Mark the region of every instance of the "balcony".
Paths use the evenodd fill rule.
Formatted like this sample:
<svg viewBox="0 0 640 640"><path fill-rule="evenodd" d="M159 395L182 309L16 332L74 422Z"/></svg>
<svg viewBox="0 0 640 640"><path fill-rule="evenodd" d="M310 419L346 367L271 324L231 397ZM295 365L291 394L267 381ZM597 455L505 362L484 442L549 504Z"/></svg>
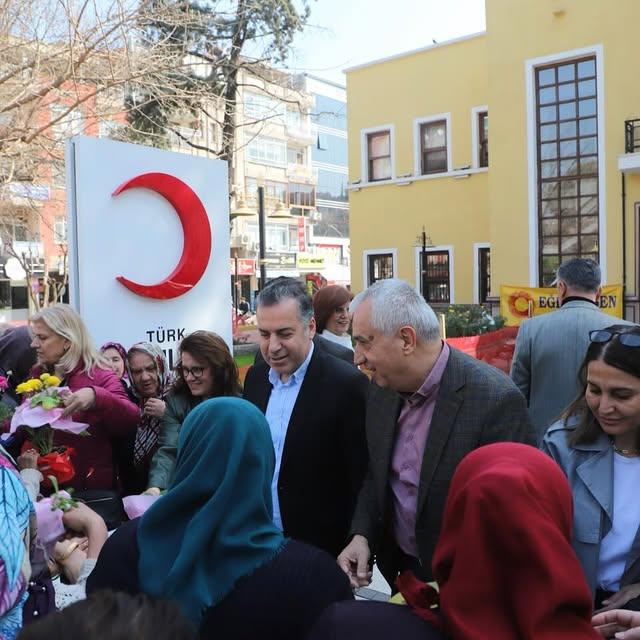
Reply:
<svg viewBox="0 0 640 640"><path fill-rule="evenodd" d="M314 177L313 168L310 166L297 163L288 163L287 168L287 177L291 180L309 183L310 182L314 182Z"/></svg>
<svg viewBox="0 0 640 640"><path fill-rule="evenodd" d="M623 173L634 174L640 174L640 119L633 119L625 121L625 153L618 158L618 167Z"/></svg>
<svg viewBox="0 0 640 640"><path fill-rule="evenodd" d="M29 182L12 182L5 185L4 193L6 200L17 206L38 204L50 200L50 189L48 185L40 184L36 184Z"/></svg>
<svg viewBox="0 0 640 640"><path fill-rule="evenodd" d="M315 137L308 122L307 123L297 122L286 122L286 134L288 138L294 140L298 143L306 146L315 143Z"/></svg>

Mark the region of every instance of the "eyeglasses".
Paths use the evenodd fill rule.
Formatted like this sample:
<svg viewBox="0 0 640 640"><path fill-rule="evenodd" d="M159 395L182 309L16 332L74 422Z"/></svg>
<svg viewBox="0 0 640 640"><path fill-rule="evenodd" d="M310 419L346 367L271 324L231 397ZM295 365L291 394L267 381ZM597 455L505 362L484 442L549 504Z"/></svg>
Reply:
<svg viewBox="0 0 640 640"><path fill-rule="evenodd" d="M177 373L186 379L189 374L195 379L201 378L203 374L207 367L199 367L197 366L190 368L180 365L179 364L176 368Z"/></svg>
<svg viewBox="0 0 640 640"><path fill-rule="evenodd" d="M629 347L636 348L640 347L640 335L636 333L629 333L605 330L594 330L589 333L589 338L592 343L606 343L613 339L616 336L618 336L618 341L623 345Z"/></svg>

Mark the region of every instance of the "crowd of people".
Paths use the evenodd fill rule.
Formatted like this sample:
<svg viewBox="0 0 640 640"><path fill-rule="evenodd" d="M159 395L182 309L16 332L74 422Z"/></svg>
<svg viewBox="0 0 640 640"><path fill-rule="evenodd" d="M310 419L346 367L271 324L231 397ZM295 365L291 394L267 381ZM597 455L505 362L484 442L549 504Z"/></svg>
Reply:
<svg viewBox="0 0 640 640"><path fill-rule="evenodd" d="M354 297L342 286L323 286L312 299L296 278L278 278L263 288L255 303L260 348L242 386L229 346L216 334L202 329L183 338L174 372L158 345L142 342L128 347L110 341L97 351L80 316L65 304L46 308L31 318L28 328L11 328L0 336L0 364L10 385L2 401L17 404L16 386L30 376L53 375L65 386L62 415L87 425L87 435L54 430L55 445L70 452L75 474L57 490L46 483L36 450L21 428L5 440L0 453L0 493L5 524L0 542L0 639L120 638L130 621L138 638L400 638L466 640L640 638L640 509L633 495L640 476L640 327L604 316L596 307L601 275L596 262L577 258L558 268L559 310L525 321L519 329L511 377L449 346L441 337L437 316L414 287L397 279L380 280ZM392 603L355 601L353 591L370 583L374 562L396 594ZM132 495L149 501L142 517L127 518L121 497Z"/></svg>

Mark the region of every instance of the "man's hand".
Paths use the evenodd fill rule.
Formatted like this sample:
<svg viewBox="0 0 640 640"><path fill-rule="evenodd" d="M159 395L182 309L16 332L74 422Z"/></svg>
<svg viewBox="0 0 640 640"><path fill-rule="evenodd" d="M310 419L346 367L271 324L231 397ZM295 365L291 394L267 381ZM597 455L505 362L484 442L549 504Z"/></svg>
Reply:
<svg viewBox="0 0 640 640"><path fill-rule="evenodd" d="M37 463L39 455L35 449L28 449L18 457L16 461L18 466L19 470L28 469L37 469Z"/></svg>
<svg viewBox="0 0 640 640"><path fill-rule="evenodd" d="M161 489L157 487L150 487L144 491L142 495L146 495L159 496L161 493Z"/></svg>
<svg viewBox="0 0 640 640"><path fill-rule="evenodd" d="M370 550L367 539L361 535L355 535L349 544L340 554L337 560L340 567L348 576L352 587L357 588L369 585L372 577L372 573L369 569Z"/></svg>
<svg viewBox="0 0 640 640"><path fill-rule="evenodd" d="M149 398L144 405L143 414L151 416L157 418L161 418L164 414L166 406L164 401L158 398Z"/></svg>
<svg viewBox="0 0 640 640"><path fill-rule="evenodd" d="M84 387L72 393L70 393L64 396L63 401L65 408L60 417L66 417L76 412L83 411L87 411L95 405L96 395L94 389L90 387Z"/></svg>
<svg viewBox="0 0 640 640"><path fill-rule="evenodd" d="M610 610L594 615L592 619L592 623L598 633L604 638L615 638L618 640L636 640L640 639L640 612L619 609L615 610Z"/></svg>
<svg viewBox="0 0 640 640"><path fill-rule="evenodd" d="M640 596L640 583L634 583L624 587L607 599L602 601L603 606L596 612L598 613L614 609L618 609L624 607L625 604L636 597Z"/></svg>

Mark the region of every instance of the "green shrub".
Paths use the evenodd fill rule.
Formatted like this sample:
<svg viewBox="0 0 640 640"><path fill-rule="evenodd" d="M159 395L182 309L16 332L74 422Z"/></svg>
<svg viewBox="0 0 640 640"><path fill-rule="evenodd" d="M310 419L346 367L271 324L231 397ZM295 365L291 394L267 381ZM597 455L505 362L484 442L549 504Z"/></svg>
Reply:
<svg viewBox="0 0 640 640"><path fill-rule="evenodd" d="M472 336L495 331L505 326L505 318L501 316L496 316L492 317L484 307L480 305L450 305L445 313L446 331L447 337L463 337Z"/></svg>

